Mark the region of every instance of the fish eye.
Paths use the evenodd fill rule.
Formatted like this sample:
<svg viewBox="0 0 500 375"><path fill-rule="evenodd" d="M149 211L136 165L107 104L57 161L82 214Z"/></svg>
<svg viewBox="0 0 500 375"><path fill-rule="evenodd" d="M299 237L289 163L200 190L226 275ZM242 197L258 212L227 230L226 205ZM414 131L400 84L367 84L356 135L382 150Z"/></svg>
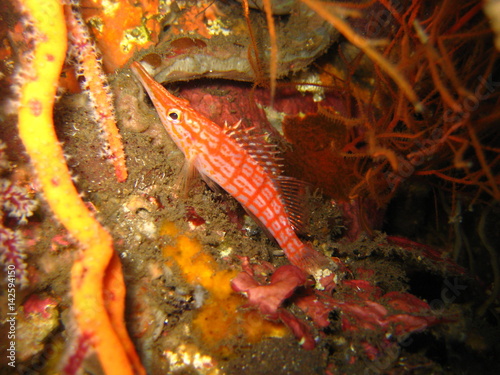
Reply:
<svg viewBox="0 0 500 375"><path fill-rule="evenodd" d="M168 113L168 117L169 115L170 119L176 121L180 119L180 115L179 111L175 110L171 110Z"/></svg>

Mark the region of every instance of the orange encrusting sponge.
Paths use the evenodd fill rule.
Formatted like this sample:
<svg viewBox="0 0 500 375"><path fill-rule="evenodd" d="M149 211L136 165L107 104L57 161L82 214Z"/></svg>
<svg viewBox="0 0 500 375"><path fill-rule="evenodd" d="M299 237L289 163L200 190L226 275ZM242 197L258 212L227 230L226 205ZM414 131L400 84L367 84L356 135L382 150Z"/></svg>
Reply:
<svg viewBox="0 0 500 375"><path fill-rule="evenodd" d="M168 246L163 249L163 255L167 258L173 258L181 270L187 282L194 285L199 284L208 292L209 296L197 313L193 321L193 327L200 335L205 344L215 347L220 350L226 355L230 355L232 351L227 345L228 340L243 337L248 343L254 343L268 337L283 337L288 334L288 330L282 323L266 320L256 311L238 311L246 301L244 297L231 290L230 281L240 272L235 270L221 270L215 259L209 254L203 251L201 244L197 241L180 232L173 222L165 222L160 233L175 238L177 242L172 246Z"/></svg>

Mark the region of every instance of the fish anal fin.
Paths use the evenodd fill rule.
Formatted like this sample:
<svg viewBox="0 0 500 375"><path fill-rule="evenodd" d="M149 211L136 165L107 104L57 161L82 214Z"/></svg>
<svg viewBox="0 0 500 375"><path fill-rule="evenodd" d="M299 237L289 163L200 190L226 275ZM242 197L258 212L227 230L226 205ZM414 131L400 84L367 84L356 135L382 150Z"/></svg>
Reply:
<svg viewBox="0 0 500 375"><path fill-rule="evenodd" d="M308 228L309 214L306 206L307 190L308 184L292 177L284 176L276 176L275 180L281 193L287 214L290 222L297 233L304 234L308 233Z"/></svg>

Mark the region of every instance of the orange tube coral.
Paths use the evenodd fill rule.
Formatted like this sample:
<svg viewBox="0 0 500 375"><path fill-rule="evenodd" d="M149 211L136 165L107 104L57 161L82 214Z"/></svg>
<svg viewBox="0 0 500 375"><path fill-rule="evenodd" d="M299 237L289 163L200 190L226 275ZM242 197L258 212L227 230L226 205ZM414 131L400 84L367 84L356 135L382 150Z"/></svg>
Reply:
<svg viewBox="0 0 500 375"><path fill-rule="evenodd" d="M78 326L82 334L89 335L106 374L132 374L131 358L136 358L135 351L125 344L130 353L124 348L123 340L129 342L128 337L123 337L124 327L123 319L111 322L106 309L103 290L105 273L113 253L111 237L94 218L81 199L73 184L53 127L53 103L61 68L65 58L67 40L65 23L62 5L58 0L47 0L43 2L36 0L23 0L22 5L31 23L32 37L35 42L34 49L19 73L20 81L19 133L33 164L44 195L55 216L81 245L84 251L73 267L71 285L74 312ZM114 267L113 286L123 290L123 277L119 268ZM136 372L145 373L141 365L136 362ZM114 300L120 305L123 296L120 292ZM122 311L121 307L110 308L110 311ZM106 298L106 304L111 305L110 298Z"/></svg>

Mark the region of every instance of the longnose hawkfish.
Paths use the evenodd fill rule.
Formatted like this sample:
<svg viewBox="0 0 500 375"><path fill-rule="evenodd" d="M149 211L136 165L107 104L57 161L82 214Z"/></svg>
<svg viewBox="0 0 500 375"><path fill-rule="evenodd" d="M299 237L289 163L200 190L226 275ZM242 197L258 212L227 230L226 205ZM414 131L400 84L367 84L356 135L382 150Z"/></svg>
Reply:
<svg viewBox="0 0 500 375"><path fill-rule="evenodd" d="M312 246L301 241L296 234L295 230L301 227L303 217L297 195L303 184L295 179L281 175L281 165L277 161L277 151L275 146L265 141L264 136L253 128L244 128L240 121L233 125L219 126L192 108L187 100L172 95L160 84L152 78L140 63L134 62L130 68L148 93L167 132L185 156L188 169L198 171L209 186L215 183L235 198L275 239L283 250L290 262L313 276L317 282L317 288L334 286L336 277L333 272L337 267L330 259L316 251Z"/></svg>

